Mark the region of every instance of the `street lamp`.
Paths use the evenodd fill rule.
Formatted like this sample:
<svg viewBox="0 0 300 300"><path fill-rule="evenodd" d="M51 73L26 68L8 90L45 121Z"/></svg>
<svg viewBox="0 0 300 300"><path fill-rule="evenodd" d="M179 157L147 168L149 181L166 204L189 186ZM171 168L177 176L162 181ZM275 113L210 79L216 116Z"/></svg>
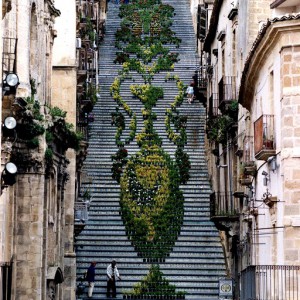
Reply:
<svg viewBox="0 0 300 300"><path fill-rule="evenodd" d="M17 75L18 74L13 73L9 73L8 75L7 73L6 79L5 77L4 83L10 87L14 87L19 84L19 79Z"/></svg>
<svg viewBox="0 0 300 300"><path fill-rule="evenodd" d="M4 125L6 129L11 130L15 129L15 128L17 124L16 119L14 117L8 116L10 117L6 117L4 121Z"/></svg>
<svg viewBox="0 0 300 300"><path fill-rule="evenodd" d="M1 187L2 189L7 186L10 186L16 183L16 177L15 179L17 172L17 168L15 164L11 162L7 162L9 163L6 163L5 167L2 173L1 180Z"/></svg>
<svg viewBox="0 0 300 300"><path fill-rule="evenodd" d="M8 73L3 81L3 88L4 92L8 92L13 93L17 90L16 89L19 84L19 79L17 75L18 74L12 73Z"/></svg>

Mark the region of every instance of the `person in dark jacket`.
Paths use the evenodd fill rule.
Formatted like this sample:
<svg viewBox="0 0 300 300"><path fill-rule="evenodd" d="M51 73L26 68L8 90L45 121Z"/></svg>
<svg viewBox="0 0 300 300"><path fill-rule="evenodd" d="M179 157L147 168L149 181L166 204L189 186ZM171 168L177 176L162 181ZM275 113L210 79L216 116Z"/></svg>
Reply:
<svg viewBox="0 0 300 300"><path fill-rule="evenodd" d="M89 298L92 297L94 287L95 279L95 273L96 263L97 262L93 261L87 270L86 277L87 282L88 280L88 296Z"/></svg>

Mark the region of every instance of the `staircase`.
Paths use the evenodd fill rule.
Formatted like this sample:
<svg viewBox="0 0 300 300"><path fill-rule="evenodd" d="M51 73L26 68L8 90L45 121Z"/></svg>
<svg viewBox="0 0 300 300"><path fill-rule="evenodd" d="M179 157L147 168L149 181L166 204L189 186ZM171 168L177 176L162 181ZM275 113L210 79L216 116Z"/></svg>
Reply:
<svg viewBox="0 0 300 300"><path fill-rule="evenodd" d="M113 63L116 51L114 45L115 39L114 34L120 23L118 16L119 7L110 1L108 5L108 16L106 26L106 36L100 47L99 69L100 97L94 108L95 121L90 125L90 135L88 153L84 166L84 171L90 179L82 183L83 187L90 189L92 196L87 224L76 240L77 268L77 276L82 275L92 261L97 261L97 273L93 299L106 299L106 268L112 259L116 259L122 281L117 282L117 299L122 299L122 290L129 290L146 275L151 265L138 256L125 233L125 228L119 213L119 197L120 189L118 183L112 179L111 174L112 161L110 156L118 150L115 144L116 127L111 126L111 113L115 111L116 104L110 95L109 89L121 66ZM177 291L187 291L186 300L209 300L218 299L218 280L225 277L225 269L224 258L218 231L210 220L209 196L211 192L207 172L204 147L204 137L205 109L200 102L189 104L185 101L179 109L181 113L188 116L187 130L188 142L185 148L190 157L191 162L190 179L187 184L181 186L185 198L184 213L184 220L181 232L170 256L166 258L165 262L160 264L160 268L166 278L177 287ZM179 53L180 60L175 66L174 74L178 74L180 78L186 85L190 82L196 66L195 39L189 8L189 0L166 0L162 2L171 5L175 8L176 14L174 18L173 29L182 40L179 50L174 46L174 51ZM177 90L174 82L164 80L167 72L161 72L154 76L153 85L164 87L164 99L159 100L153 110L157 115L155 126L159 136L163 138L163 149L173 157L176 149L173 143L168 140L165 130L165 111L174 100ZM130 80L124 82L121 89L121 94L123 98L137 115L138 122L137 133L141 131L143 124L141 113L142 104L139 100L132 97L128 85L133 84L143 83L141 76L137 74L134 83ZM130 156L140 149L135 141L126 147ZM86 294L77 299L86 299Z"/></svg>

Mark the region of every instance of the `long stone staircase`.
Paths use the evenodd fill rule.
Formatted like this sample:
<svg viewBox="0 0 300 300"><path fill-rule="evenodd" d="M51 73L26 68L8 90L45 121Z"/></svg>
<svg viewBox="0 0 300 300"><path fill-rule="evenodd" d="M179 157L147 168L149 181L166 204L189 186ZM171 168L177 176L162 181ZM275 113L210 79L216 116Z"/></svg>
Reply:
<svg viewBox="0 0 300 300"><path fill-rule="evenodd" d="M84 171L89 179L82 183L84 189L89 188L92 196L89 212L89 218L84 229L76 239L77 269L78 278L82 275L92 261L97 261L97 273L93 299L106 299L106 268L112 259L116 259L118 268L123 280L117 283L118 300L122 298L122 291L130 289L146 275L150 267L150 263L139 257L126 235L125 228L120 214L119 199L120 188L118 183L112 179L111 172L112 162L111 157L117 150L115 143L116 128L111 125L111 113L115 111L116 104L110 95L109 89L121 66L113 63L117 49L114 47L115 39L114 34L119 27L120 21L118 16L119 6L110 1L108 7L108 16L106 24L106 36L100 47L99 69L100 97L94 108L95 121L90 125L90 135L88 153L84 166ZM179 109L180 113L188 116L187 129L188 142L185 148L190 157L191 163L190 178L187 184L181 186L185 198L183 226L173 250L164 262L160 263L160 268L170 283L176 285L177 291L183 291L187 293L185 299L209 300L218 299L218 280L225 277L225 269L224 258L218 231L210 220L209 195L211 191L208 179L204 147L204 138L205 108L198 102L189 104L185 101ZM178 75L185 84L189 84L196 67L196 42L190 13L188 0L167 0L162 3L173 5L176 13L172 27L178 37L182 39L181 45L178 49L174 46L174 51L179 52L180 61L175 64L174 74ZM161 72L155 75L152 84L164 88L164 98L159 100L153 110L158 115L155 124L155 129L163 140L162 148L173 157L176 149L173 143L168 140L165 128L165 111L173 101L178 91L174 82L165 80L166 72ZM141 76L136 73L134 77L135 82L128 79L122 84L121 93L123 98L137 115L137 133L141 131L143 124L141 110L143 106L139 100L133 97L129 89L129 84L143 84ZM135 141L126 146L129 156L135 153L139 148ZM77 298L85 300L86 294Z"/></svg>

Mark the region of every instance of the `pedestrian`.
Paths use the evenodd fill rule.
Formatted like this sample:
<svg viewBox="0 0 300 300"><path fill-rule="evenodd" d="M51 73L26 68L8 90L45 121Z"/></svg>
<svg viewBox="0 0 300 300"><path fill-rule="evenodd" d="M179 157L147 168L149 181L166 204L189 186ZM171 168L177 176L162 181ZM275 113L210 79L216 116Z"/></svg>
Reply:
<svg viewBox="0 0 300 300"><path fill-rule="evenodd" d="M116 276L120 281L121 279L121 278L118 271L115 260L112 260L111 264L108 265L107 270L107 295L108 299L110 296L110 292L112 289L112 298L116 298L116 285L115 280L116 282Z"/></svg>
<svg viewBox="0 0 300 300"><path fill-rule="evenodd" d="M188 102L190 105L193 101L194 95L194 84L192 81L189 86L188 86L186 91L188 100Z"/></svg>
<svg viewBox="0 0 300 300"><path fill-rule="evenodd" d="M88 269L87 270L86 275L86 279L88 282L88 297L90 298L92 297L95 281L95 273L96 263L94 260L90 265Z"/></svg>

